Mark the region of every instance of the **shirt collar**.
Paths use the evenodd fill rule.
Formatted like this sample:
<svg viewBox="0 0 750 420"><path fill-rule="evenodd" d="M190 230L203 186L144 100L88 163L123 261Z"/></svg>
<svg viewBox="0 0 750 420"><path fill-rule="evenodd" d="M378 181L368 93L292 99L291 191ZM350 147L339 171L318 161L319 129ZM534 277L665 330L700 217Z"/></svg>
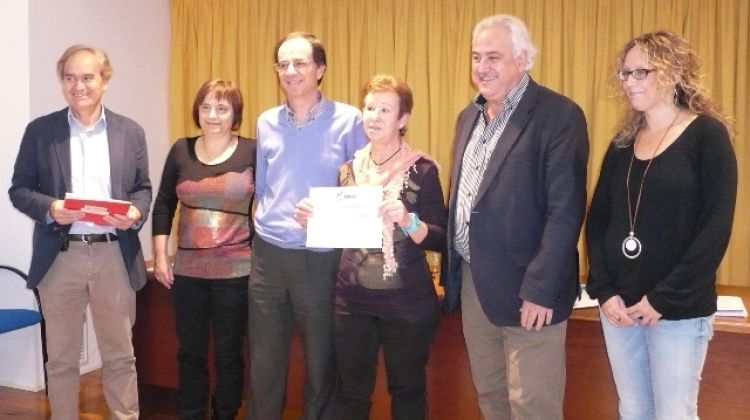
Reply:
<svg viewBox="0 0 750 420"><path fill-rule="evenodd" d="M321 116L325 110L328 99L318 90L318 102L306 113L304 121L298 124L295 120L295 115L293 110L289 107L288 102L285 102L284 107L286 111L286 115L287 121L298 129L300 129L306 126Z"/></svg>
<svg viewBox="0 0 750 420"><path fill-rule="evenodd" d="M99 128L106 128L107 125L106 120L106 115L104 106L102 105L99 119L93 124L91 128L85 127L83 123L75 117L70 107L68 107L68 112L67 114L69 125L77 127L81 132L93 131Z"/></svg>
<svg viewBox="0 0 750 420"><path fill-rule="evenodd" d="M503 111L512 111L519 104L528 85L530 80L529 74L525 72L518 84L511 90L503 101ZM479 111L484 112L487 100L479 92L473 99L472 101Z"/></svg>

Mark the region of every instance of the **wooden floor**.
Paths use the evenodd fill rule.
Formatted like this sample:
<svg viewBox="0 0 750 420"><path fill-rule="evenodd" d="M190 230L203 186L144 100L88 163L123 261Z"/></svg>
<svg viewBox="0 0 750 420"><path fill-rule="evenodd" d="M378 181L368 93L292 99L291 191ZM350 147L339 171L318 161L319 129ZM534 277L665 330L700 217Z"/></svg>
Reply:
<svg viewBox="0 0 750 420"><path fill-rule="evenodd" d="M461 328L460 315L455 315L448 317L442 317L430 358L428 374L431 418L439 420L468 419L479 419L479 412L475 400L475 394L471 381ZM44 391L36 393L0 387L0 420L12 419L17 420L44 420L49 418L49 409ZM140 389L141 419L167 420L178 419L177 414L174 389L142 385ZM81 377L80 407L82 420L108 419L108 409L101 390L100 371L96 370ZM284 420L298 419L301 405L302 375L302 353L299 341L296 336L293 342L291 356L292 366L290 370L287 409L284 414ZM379 374L373 401L372 420L389 419L389 402L382 363L379 366ZM244 403L239 418L244 418L245 408Z"/></svg>
<svg viewBox="0 0 750 420"><path fill-rule="evenodd" d="M598 322L584 321L570 321L568 328L567 355L568 372L565 411L565 420L615 420L617 403ZM428 389L431 420L471 420L480 418L470 374L461 328L460 314L441 318L437 334L428 365ZM730 386L729 392L723 391L719 399L703 392L699 403L702 420L750 419L750 414L743 408L733 406L750 395L750 368L740 359L748 360L745 340L739 344L726 343L725 337L721 337L709 349L708 361L702 391L723 386L716 381L733 371L742 376L740 386ZM43 420L50 416L44 392L35 393L0 387L0 419ZM142 385L140 391L141 419L177 419L174 389ZM107 419L107 407L102 394L99 370L82 376L80 399L81 419ZM302 369L302 353L299 340L295 338L292 345L287 408L283 420L298 419L301 405ZM388 419L389 401L381 362L373 403L371 420ZM733 364L722 367L718 362L717 352L735 355ZM244 404L239 417L244 419L245 409Z"/></svg>

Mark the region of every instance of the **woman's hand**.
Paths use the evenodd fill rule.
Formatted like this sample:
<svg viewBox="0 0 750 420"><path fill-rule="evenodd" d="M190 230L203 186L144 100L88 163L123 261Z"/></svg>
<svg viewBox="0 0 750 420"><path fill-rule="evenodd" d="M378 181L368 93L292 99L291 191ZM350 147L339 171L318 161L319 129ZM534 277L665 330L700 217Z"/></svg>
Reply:
<svg viewBox="0 0 750 420"><path fill-rule="evenodd" d="M622 298L618 295L615 295L607 300L601 305L602 311L611 325L618 327L624 326L631 327L636 325L635 320L630 316Z"/></svg>
<svg viewBox="0 0 750 420"><path fill-rule="evenodd" d="M157 281L158 281L168 289L172 289L171 288L174 282L174 278L172 265L167 253L156 256L154 260L154 274Z"/></svg>
<svg viewBox="0 0 750 420"><path fill-rule="evenodd" d="M313 214L313 205L312 201L308 198L304 198L295 206L294 213L294 220L304 228L306 229L308 220Z"/></svg>
<svg viewBox="0 0 750 420"><path fill-rule="evenodd" d="M411 224L411 218L402 201L393 199L386 201L380 205L379 211L383 221L387 225L395 223L402 228L408 228Z"/></svg>
<svg viewBox="0 0 750 420"><path fill-rule="evenodd" d="M627 312L629 316L635 319L640 318L640 324L649 327L654 327L659 319L662 317L662 314L655 310L651 305L645 295L640 301L627 309Z"/></svg>

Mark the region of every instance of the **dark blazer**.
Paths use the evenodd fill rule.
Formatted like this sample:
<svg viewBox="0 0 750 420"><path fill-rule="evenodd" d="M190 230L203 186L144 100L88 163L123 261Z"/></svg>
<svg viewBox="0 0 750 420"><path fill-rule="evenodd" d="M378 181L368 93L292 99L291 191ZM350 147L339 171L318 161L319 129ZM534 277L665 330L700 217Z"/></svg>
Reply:
<svg viewBox="0 0 750 420"><path fill-rule="evenodd" d="M66 192L71 192L70 130L67 116L68 108L37 118L27 125L16 161L9 195L14 206L35 221L31 265L28 276L28 287L33 288L37 286L49 269L60 251L70 226L47 222L48 209L54 200L64 198ZM118 240L133 289L138 290L144 286L147 278L138 232L148 215L152 196L152 190L148 172L148 159L144 131L137 123L130 119L105 109L109 147L112 199L129 200L140 211L142 219L132 228L125 231L117 230Z"/></svg>
<svg viewBox="0 0 750 420"><path fill-rule="evenodd" d="M522 99L511 116L490 159L473 204L469 232L472 275L480 303L489 320L500 326L519 326L522 299L554 310L552 323L558 323L568 318L579 290L577 241L585 212L588 139L585 117L580 107L571 100L530 80ZM457 121L453 151L450 194L449 198L448 255L443 281L445 288L444 310L449 313L459 306L461 285L461 257L454 251L454 235L456 200L463 155L480 112L473 102L461 112Z"/></svg>

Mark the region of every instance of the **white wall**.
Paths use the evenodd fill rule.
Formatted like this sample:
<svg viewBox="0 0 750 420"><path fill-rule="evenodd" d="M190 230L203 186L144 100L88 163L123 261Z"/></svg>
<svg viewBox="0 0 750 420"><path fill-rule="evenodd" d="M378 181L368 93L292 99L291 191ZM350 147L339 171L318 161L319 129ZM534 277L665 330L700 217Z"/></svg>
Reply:
<svg viewBox="0 0 750 420"><path fill-rule="evenodd" d="M8 0L0 2L0 34L3 39L4 64L0 66L0 79L3 83L6 94L0 105L0 230L6 238L0 242L0 264L12 265L27 272L30 259L31 237L32 222L13 208L6 192L10 186L15 158L25 126L30 116L29 79L29 9L27 0Z"/></svg>
<svg viewBox="0 0 750 420"><path fill-rule="evenodd" d="M7 236L0 246L0 262L9 261L27 271L31 247L31 222L23 215L11 208L6 192L9 185L14 161L25 125L32 119L62 108L66 106L55 70L56 61L68 46L78 43L89 44L103 49L107 52L114 67L114 73L104 97L105 106L140 123L145 129L149 150L151 180L156 194L163 164L170 145L168 134L168 94L170 27L169 0L127 0L105 1L75 0L3 0L0 6L0 27L6 41L10 35L10 57L0 69L0 75L9 94L0 106L2 143L0 185L6 198L0 201L0 230ZM144 226L141 236L146 258L151 259L150 222ZM8 235L9 230L17 235Z"/></svg>

